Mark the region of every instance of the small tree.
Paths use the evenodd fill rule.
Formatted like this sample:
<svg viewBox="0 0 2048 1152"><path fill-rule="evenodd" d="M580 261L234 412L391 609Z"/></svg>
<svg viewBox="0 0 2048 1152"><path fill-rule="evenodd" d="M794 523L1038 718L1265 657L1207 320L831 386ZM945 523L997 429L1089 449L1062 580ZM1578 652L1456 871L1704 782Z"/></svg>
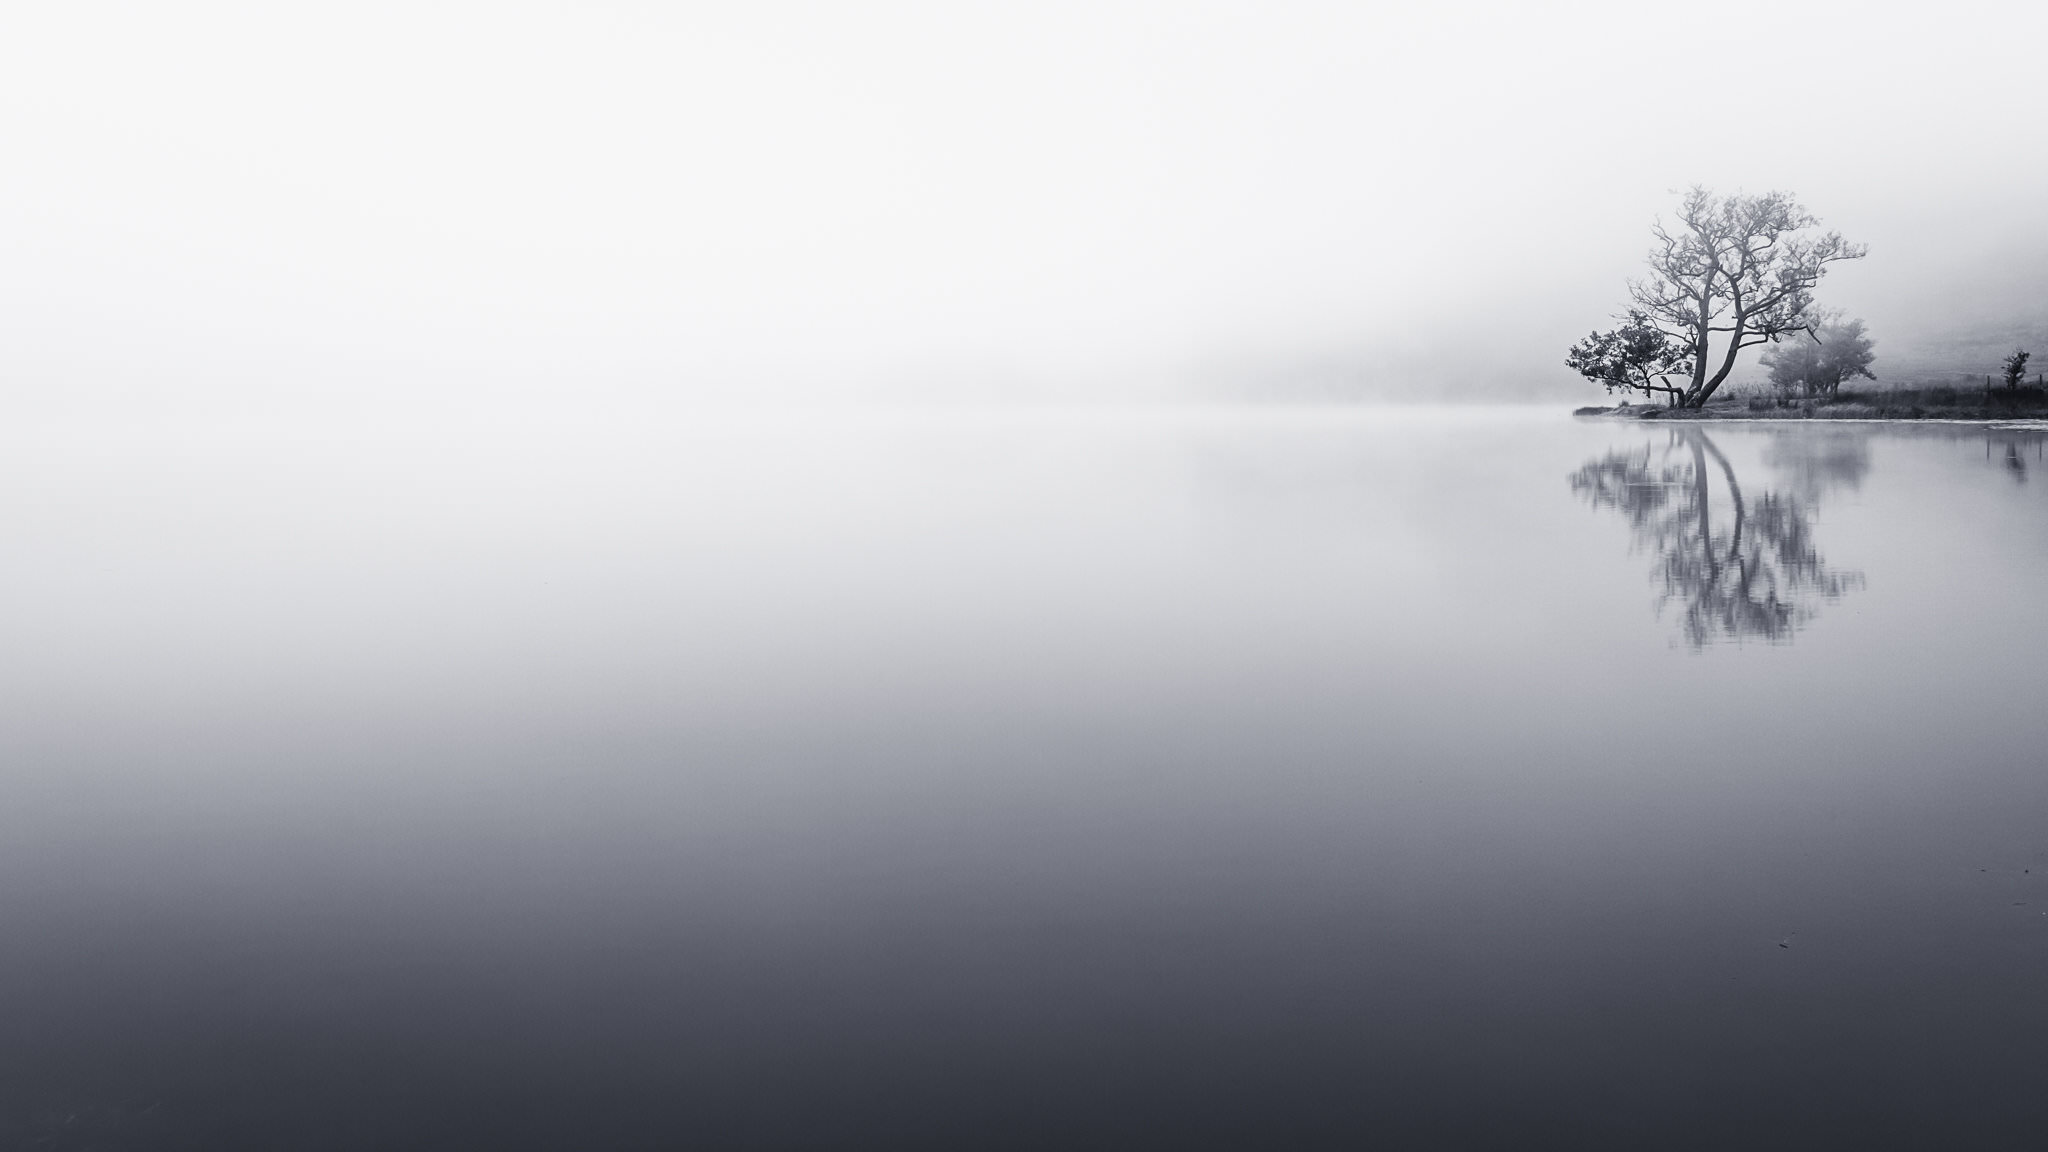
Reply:
<svg viewBox="0 0 2048 1152"><path fill-rule="evenodd" d="M1771 347L1765 351L1761 363L1767 369L1770 382L1781 394L1812 396L1819 390L1818 382L1821 374L1820 361L1820 346L1816 340L1795 340Z"/></svg>
<svg viewBox="0 0 2048 1152"><path fill-rule="evenodd" d="M1647 399L1659 392L1666 393L1675 407L1685 393L1682 386L1672 383L1671 377L1690 375L1694 368L1686 349L1653 324L1642 311L1631 311L1622 325L1607 332L1592 332L1568 351L1566 365L1612 392L1641 391Z"/></svg>
<svg viewBox="0 0 2048 1152"><path fill-rule="evenodd" d="M1875 357L1862 320L1843 320L1834 314L1818 314L1811 338L1772 345L1761 358L1773 384L1782 392L1810 396L1834 396L1843 381L1859 377L1875 379L1869 367Z"/></svg>
<svg viewBox="0 0 2048 1152"><path fill-rule="evenodd" d="M2013 353L2003 361L2002 367L2005 386L2009 389L2016 389L2022 381L2026 364L2031 355L2027 352L2016 348Z"/></svg>

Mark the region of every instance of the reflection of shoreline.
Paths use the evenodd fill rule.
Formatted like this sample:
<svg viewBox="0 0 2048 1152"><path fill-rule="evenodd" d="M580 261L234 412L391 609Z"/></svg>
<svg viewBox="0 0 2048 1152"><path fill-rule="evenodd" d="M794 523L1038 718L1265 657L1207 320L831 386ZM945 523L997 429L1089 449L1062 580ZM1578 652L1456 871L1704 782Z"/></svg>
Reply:
<svg viewBox="0 0 2048 1152"><path fill-rule="evenodd" d="M1575 408L1572 414L1580 419L1613 421L1624 423L1721 424L1906 428L1924 427L2031 432L2048 432L2048 418L2016 418L2008 416L1978 418L1958 417L1817 416L1751 415L1720 411L1698 414L1692 410L1675 410L1638 405L1628 409L1595 406Z"/></svg>
<svg viewBox="0 0 2048 1152"><path fill-rule="evenodd" d="M1639 405L1626 409L1594 406L1575 409L1572 414L1579 419L1626 424L1691 426L1725 424L1793 428L1816 427L1847 430L1901 432L1965 432L1971 434L2005 434L2030 438L2048 435L2048 418L1887 416L1788 416L1719 411L1701 413Z"/></svg>
<svg viewBox="0 0 2048 1152"><path fill-rule="evenodd" d="M1677 607L1680 633L1690 647L1751 638L1787 643L1821 608L1863 584L1861 573L1831 569L1818 551L1812 535L1813 510L1821 493L1835 486L1858 487L1870 464L1866 437L1785 438L1771 446L1770 463L1792 479L1787 488L1745 489L1733 464L1702 428L1673 427L1660 450L1653 439L1636 452L1611 452L1591 459L1569 478L1572 488L1597 508L1612 508L1628 519L1635 545L1657 557L1651 579L1661 587L1656 610Z"/></svg>

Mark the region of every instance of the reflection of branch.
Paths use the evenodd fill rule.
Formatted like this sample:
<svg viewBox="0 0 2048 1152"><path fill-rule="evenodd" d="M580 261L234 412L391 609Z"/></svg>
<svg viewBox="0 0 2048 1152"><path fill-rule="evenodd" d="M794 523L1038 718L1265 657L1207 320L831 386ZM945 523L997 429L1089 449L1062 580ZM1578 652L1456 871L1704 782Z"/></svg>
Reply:
<svg viewBox="0 0 2048 1152"><path fill-rule="evenodd" d="M1625 515L1638 545L1661 557L1653 571L1662 588L1659 605L1681 604L1680 629L1695 648L1719 638L1786 640L1818 611L1818 602L1835 599L1862 581L1859 574L1830 571L1812 543L1809 503L1794 494L1768 490L1753 500L1746 497L1734 465L1709 437L1693 429L1676 432L1663 458L1653 467L1651 447L1590 460L1571 479L1572 486L1596 507L1612 507ZM1715 469L1722 475L1733 514L1725 535L1715 529L1710 478ZM1664 463L1681 442L1692 450L1687 464Z"/></svg>
<svg viewBox="0 0 2048 1152"><path fill-rule="evenodd" d="M1699 525L1699 534L1704 561L1716 579L1719 575L1718 568L1712 548L1712 534L1709 518L1710 502L1704 452L1701 437L1691 436L1689 440L1695 462L1692 477L1692 484Z"/></svg>
<svg viewBox="0 0 2048 1152"><path fill-rule="evenodd" d="M1715 444L1704 433L1688 429L1688 433L1694 440L1696 454L1702 444L1707 452L1711 453L1722 469L1734 507L1734 525L1730 551L1731 558L1734 556L1742 540L1746 511L1741 489L1730 462Z"/></svg>

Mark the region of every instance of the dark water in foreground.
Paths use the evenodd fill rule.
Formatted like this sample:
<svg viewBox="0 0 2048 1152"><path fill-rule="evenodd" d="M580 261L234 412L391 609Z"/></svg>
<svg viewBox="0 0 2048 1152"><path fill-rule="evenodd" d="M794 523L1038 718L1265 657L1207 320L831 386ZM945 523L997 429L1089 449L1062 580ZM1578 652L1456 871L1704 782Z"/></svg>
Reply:
<svg viewBox="0 0 2048 1152"><path fill-rule="evenodd" d="M2038 435L1967 428L1723 425L1678 432L1514 412L725 417L671 430L263 435L15 429L0 433L0 645L0 1147L62 1149L877 1147L2035 1147L2048 1129L2048 472Z"/></svg>

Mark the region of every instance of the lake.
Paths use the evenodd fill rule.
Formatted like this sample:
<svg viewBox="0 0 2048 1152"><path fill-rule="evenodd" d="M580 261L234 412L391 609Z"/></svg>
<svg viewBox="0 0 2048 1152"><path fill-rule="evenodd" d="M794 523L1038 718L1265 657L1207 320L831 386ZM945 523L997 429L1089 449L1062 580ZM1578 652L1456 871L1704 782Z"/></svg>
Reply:
<svg viewBox="0 0 2048 1152"><path fill-rule="evenodd" d="M2042 433L1955 425L1595 423L1545 410L1168 409L760 413L462 428L19 425L0 431L0 644L0 1147L75 1149L1182 1147L2034 1147L2048 1118L2048 469Z"/></svg>

